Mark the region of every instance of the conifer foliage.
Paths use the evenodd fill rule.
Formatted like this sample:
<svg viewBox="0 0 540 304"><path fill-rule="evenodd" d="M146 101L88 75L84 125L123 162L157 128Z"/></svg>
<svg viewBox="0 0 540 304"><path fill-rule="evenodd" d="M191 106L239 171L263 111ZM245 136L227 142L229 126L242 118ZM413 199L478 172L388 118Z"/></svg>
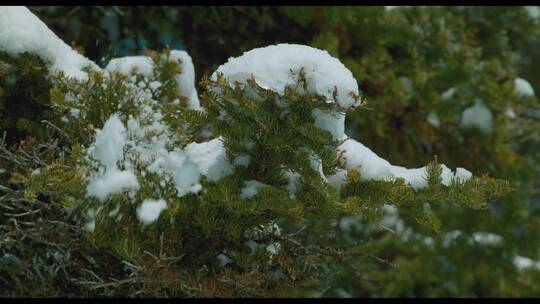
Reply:
<svg viewBox="0 0 540 304"><path fill-rule="evenodd" d="M147 55L114 59L105 68L89 62L75 72L53 60L86 62L69 52L54 55L35 52L30 39L18 50L6 46L13 35L1 35L2 31L17 31L17 24L0 30L0 112L4 134L0 148L0 294L4 296L150 296L217 297L315 295L330 288L342 269L355 269L354 280L370 281L356 264L397 266L375 254L372 241L345 241L337 224L339 218L357 216L366 222L366 232L383 226L384 211L393 208L409 214L420 226L437 234L445 224L436 210L486 209L488 203L511 191L508 181L483 176L473 176L463 168L452 170L435 159L422 168L410 169L393 165L344 133L346 115L374 115L367 108L353 74L337 59L326 52L308 46L280 44L256 49L230 60L201 81L201 95L196 92L192 59L186 52L177 50L147 51ZM2 8L0 16L13 13L51 37L57 37L25 8ZM49 50L64 50L59 39L47 39ZM269 61L267 53L282 61Z"/></svg>

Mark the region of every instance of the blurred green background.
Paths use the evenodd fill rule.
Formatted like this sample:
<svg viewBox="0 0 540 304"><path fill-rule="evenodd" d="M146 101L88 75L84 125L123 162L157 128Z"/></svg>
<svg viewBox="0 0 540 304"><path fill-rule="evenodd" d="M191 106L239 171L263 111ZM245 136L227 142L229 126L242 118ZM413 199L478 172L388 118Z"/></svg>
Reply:
<svg viewBox="0 0 540 304"><path fill-rule="evenodd" d="M540 87L540 13L538 7L368 7L226 7L34 7L29 8L62 39L104 67L111 58L144 54L144 48L160 50L167 46L188 51L193 59L197 79L210 74L221 64L253 48L279 43L300 43L323 49L341 60L353 73L368 103L369 110L359 110L347 116L347 133L392 163L404 166L423 166L437 155L439 160L453 169L462 165L477 175L485 174L509 180L516 190L482 212L441 207L437 212L444 223L440 234L425 230L406 214L388 214L384 223L396 233L363 229L361 220L345 217L339 221L343 240L374 239L372 252L400 266L396 269L358 262L357 267L377 283L355 279L352 270L341 272L332 279L332 287L318 295L331 297L444 296L464 297L540 296L540 267L517 267L516 256L540 260L539 162L540 158L540 109L537 97L517 95L514 82L517 77L527 79L537 93ZM490 110L492 121L489 131L464 126L460 123L463 111L479 100Z"/></svg>

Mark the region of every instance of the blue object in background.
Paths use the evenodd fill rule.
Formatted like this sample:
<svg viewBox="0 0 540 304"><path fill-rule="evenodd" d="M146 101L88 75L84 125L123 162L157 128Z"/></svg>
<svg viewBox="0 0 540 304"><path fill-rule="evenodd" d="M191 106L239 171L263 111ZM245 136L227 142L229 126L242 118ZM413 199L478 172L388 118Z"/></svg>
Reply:
<svg viewBox="0 0 540 304"><path fill-rule="evenodd" d="M111 45L111 50L115 57L131 56L138 55L144 55L144 48L147 47L147 41L144 36L138 35L136 38L140 48L141 49L137 50L137 45L134 39L130 37L123 38L123 39ZM171 49L182 50L187 50L185 43L180 39L173 40L171 35L168 33L163 33L160 38L160 42L163 49L167 45L169 45Z"/></svg>

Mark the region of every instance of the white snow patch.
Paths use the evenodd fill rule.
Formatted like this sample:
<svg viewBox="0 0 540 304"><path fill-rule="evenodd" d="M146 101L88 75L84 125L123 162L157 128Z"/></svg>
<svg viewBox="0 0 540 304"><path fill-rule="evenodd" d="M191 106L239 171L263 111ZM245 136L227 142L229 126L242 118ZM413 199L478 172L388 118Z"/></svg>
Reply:
<svg viewBox="0 0 540 304"><path fill-rule="evenodd" d="M457 90L457 88L453 87L452 87L441 94L441 98L444 100L450 99L454 94Z"/></svg>
<svg viewBox="0 0 540 304"><path fill-rule="evenodd" d="M344 133L345 119L345 113L343 112L338 113L334 113L316 108L312 110L312 116L315 120L314 125L319 128L325 130L329 131L332 135L334 140L339 140L343 137Z"/></svg>
<svg viewBox="0 0 540 304"><path fill-rule="evenodd" d="M496 245L501 243L503 239L501 236L493 233L479 232L477 232L472 234L472 239L476 242L482 245Z"/></svg>
<svg viewBox="0 0 540 304"><path fill-rule="evenodd" d="M126 140L126 130L123 124L117 115L112 115L106 122L102 130L97 130L95 142L88 151L100 164L105 166L105 172L94 174L91 178L87 188L87 195L96 197L102 201L106 199L111 194L130 189L138 190L139 186L136 176L129 170L119 170L117 163L123 159L123 150Z"/></svg>
<svg viewBox="0 0 540 304"><path fill-rule="evenodd" d="M343 154L345 162L345 166L349 169L360 169L361 180L385 179L392 178L393 175L390 169L390 163L378 156L368 148L363 145L363 144L352 139L348 139L337 148L338 156L343 150Z"/></svg>
<svg viewBox="0 0 540 304"><path fill-rule="evenodd" d="M347 175L347 171L343 169L338 169L336 173L333 175L327 177L328 180L333 187L339 192L340 192L342 187L346 182Z"/></svg>
<svg viewBox="0 0 540 304"><path fill-rule="evenodd" d="M286 87L296 86L299 72L303 69L307 83L308 92L324 96L329 100L333 101L334 90L337 89L336 94L337 103L345 109L360 105L360 99L352 96L359 96L358 85L351 72L337 59L329 55L327 51L321 50L304 45L292 44L278 44L251 50L236 58L229 58L228 62L222 65L212 74L211 79L216 81L218 73L222 73L232 87L236 81L244 82L253 76L258 85L272 90L283 96Z"/></svg>
<svg viewBox="0 0 540 304"><path fill-rule="evenodd" d="M25 52L29 52L37 55L45 61L52 71L63 71L66 76L80 80L86 80L89 75L81 70L89 65L92 69L100 70L98 66L90 60L78 53L60 39L36 16L31 11L25 7L19 6L5 6L0 9L0 50L6 52L11 55L16 55Z"/></svg>
<svg viewBox="0 0 540 304"><path fill-rule="evenodd" d="M222 267L234 261L228 257L224 254L219 254L217 257L218 263L218 267Z"/></svg>
<svg viewBox="0 0 540 304"><path fill-rule="evenodd" d="M515 119L517 116L514 110L512 109L514 108L508 107L505 111L505 116L511 119Z"/></svg>
<svg viewBox="0 0 540 304"><path fill-rule="evenodd" d="M102 201L103 201L111 194L130 189L136 190L139 188L139 184L135 175L131 171L127 170L121 171L116 168L108 168L104 174L100 175L93 176L93 177L87 187L87 195L96 197Z"/></svg>
<svg viewBox="0 0 540 304"><path fill-rule="evenodd" d="M147 169L151 172L156 173L163 178L164 172L169 172L172 174L175 184L178 196L181 197L189 193L198 193L202 188L199 182L200 176L197 165L193 161L189 160L184 152L178 149L165 153L156 159Z"/></svg>
<svg viewBox="0 0 540 304"><path fill-rule="evenodd" d="M266 186L266 184L264 184L258 181L254 180L244 181L244 186L241 190L240 198L246 198L248 199L254 197L258 193L260 189Z"/></svg>
<svg viewBox="0 0 540 304"><path fill-rule="evenodd" d="M178 85L182 94L189 99L187 107L191 109L200 109L200 104L195 86L195 77L194 66L191 58L187 52L180 50L171 50L169 60L179 62L181 66L181 73L174 76L174 78Z"/></svg>
<svg viewBox="0 0 540 304"><path fill-rule="evenodd" d="M163 210L167 208L167 204L164 199L154 200L150 200L148 199L143 201L142 205L137 209L137 215L138 219L146 225L150 224L157 220L160 214Z"/></svg>
<svg viewBox="0 0 540 304"><path fill-rule="evenodd" d="M233 165L245 166L245 167L249 166L251 158L251 156L249 155L238 155L233 161Z"/></svg>
<svg viewBox="0 0 540 304"><path fill-rule="evenodd" d="M431 125L436 128L439 128L440 126L440 121L438 116L436 112L432 111L430 111L427 117L427 122Z"/></svg>
<svg viewBox="0 0 540 304"><path fill-rule="evenodd" d="M459 167L456 169L455 178L457 179L461 182L464 182L468 180L472 177L472 173L464 168Z"/></svg>
<svg viewBox="0 0 540 304"><path fill-rule="evenodd" d="M301 176L298 173L291 170L284 170L284 174L287 178L288 179L288 183L286 186L286 190L288 191L289 195L290 198L294 199L297 191L299 180Z"/></svg>
<svg viewBox="0 0 540 304"><path fill-rule="evenodd" d="M520 97L531 97L535 95L534 90L531 84L526 80L522 78L516 78L514 82L515 88L515 93Z"/></svg>
<svg viewBox="0 0 540 304"><path fill-rule="evenodd" d="M153 77L153 70L154 66L153 62L151 58L147 56L124 56L126 57L117 58L110 60L106 67L105 66L105 71L109 72L117 72L128 76L135 73L139 73L146 77Z"/></svg>
<svg viewBox="0 0 540 304"><path fill-rule="evenodd" d="M531 268L540 269L540 261L536 261L526 257L520 256L515 256L513 261L514 261L515 266L520 270L525 270L523 269Z"/></svg>
<svg viewBox="0 0 540 304"><path fill-rule="evenodd" d="M198 165L200 173L208 178L208 180L214 182L225 176L232 174L233 170L232 164L228 161L225 149L223 145L222 138L219 137L209 141L200 143L191 143L186 146L184 150L188 157Z"/></svg>
<svg viewBox="0 0 540 304"><path fill-rule="evenodd" d="M525 6L526 9L530 17L534 19L538 19L540 16L540 8L537 6Z"/></svg>
<svg viewBox="0 0 540 304"><path fill-rule="evenodd" d="M126 140L126 130L118 115L114 114L106 122L102 130L97 130L96 133L95 148L94 152L95 158L107 167L116 167L118 161L123 160L123 150Z"/></svg>
<svg viewBox="0 0 540 304"><path fill-rule="evenodd" d="M480 130L485 133L489 133L492 131L493 117L492 113L489 109L482 101L476 100L475 104L471 107L464 110L462 114L461 125L463 127L471 127L476 128Z"/></svg>
<svg viewBox="0 0 540 304"><path fill-rule="evenodd" d="M378 156L363 144L352 139L347 139L339 146L337 151L338 155L342 154L345 166L349 169L360 169L360 179L364 181L371 180L389 180L397 177L402 178L415 189L423 188L428 185L426 167L409 169L404 167L391 165L388 161ZM442 168L441 176L443 184L448 186L455 176L453 172L443 164L441 164ZM463 181L469 178L462 167L456 172Z"/></svg>

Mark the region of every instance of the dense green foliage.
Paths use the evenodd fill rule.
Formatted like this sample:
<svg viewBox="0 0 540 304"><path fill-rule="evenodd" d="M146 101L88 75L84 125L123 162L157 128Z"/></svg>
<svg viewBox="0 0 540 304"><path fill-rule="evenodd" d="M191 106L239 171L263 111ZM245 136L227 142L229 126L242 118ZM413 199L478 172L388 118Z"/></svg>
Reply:
<svg viewBox="0 0 540 304"><path fill-rule="evenodd" d="M93 72L87 82L73 82L60 75L48 78L45 64L29 53L14 58L0 52L0 116L7 141L2 142L0 154L0 228L7 237L1 240L0 295L75 296L344 296L534 296L540 293L538 269L518 270L512 260L517 254L538 260L540 218L533 194L538 189L539 125L531 109L539 108L536 97L519 97L513 92L520 61L537 35L538 22L529 17L523 8L409 8L387 11L382 7L289 7L149 8L142 15L136 8L33 8L37 15L66 41L76 41L91 59L111 58L113 52L102 46L118 46L122 39L143 37L149 48L162 49L161 34L168 33L171 46L182 41L193 58L197 75L208 75L228 57L256 47L280 42L303 43L329 51L352 71L369 105L347 115L348 133L391 162L405 166L420 166L430 162L429 187L416 191L399 180L360 182L362 172L350 171L346 185L339 191L324 183L310 164L312 155L318 156L327 174L341 167L335 152L337 145L328 132L314 127L310 110L318 106L337 111L334 105L289 89L282 97L251 82L245 88L227 86L222 80L200 82L204 115L171 101L180 95L174 82L167 82L179 69L167 59L167 52L153 54L156 79L130 78L116 73L111 79ZM98 217L94 234L82 229L88 210L104 204L85 196L88 172L93 168L83 152L93 142L94 134L112 114L119 113L124 124L132 116L142 115L144 104L164 113L164 123L175 132L172 140L179 148L209 132L222 136L229 159L250 156L249 165L234 165L233 174L215 182L202 178L203 192L176 198L169 183L163 188L170 206L155 224L143 228L135 216L140 200L159 188L160 179L148 176L134 199L127 193L112 195ZM480 97L493 113L493 127L490 133L460 126L461 112ZM433 156L452 167L462 166L474 172L477 178L442 186ZM385 204L395 205L404 226L412 231L407 238L395 227L387 227ZM240 197L244 181L256 180L266 184L253 198ZM502 237L504 242L486 245L473 237L476 232L492 232ZM286 170L300 173L297 194L290 196L287 190ZM166 84L139 103L139 95L154 79ZM441 120L438 128L426 121L432 110ZM121 220L107 216L120 205ZM504 114L509 106L518 114L513 120ZM440 96L450 88L457 88L448 100ZM229 264L218 263L220 253L229 257ZM447 236L458 229L462 233L449 242ZM267 247L278 245L275 255ZM272 102L278 97L285 108ZM481 175L507 179L508 183Z"/></svg>

